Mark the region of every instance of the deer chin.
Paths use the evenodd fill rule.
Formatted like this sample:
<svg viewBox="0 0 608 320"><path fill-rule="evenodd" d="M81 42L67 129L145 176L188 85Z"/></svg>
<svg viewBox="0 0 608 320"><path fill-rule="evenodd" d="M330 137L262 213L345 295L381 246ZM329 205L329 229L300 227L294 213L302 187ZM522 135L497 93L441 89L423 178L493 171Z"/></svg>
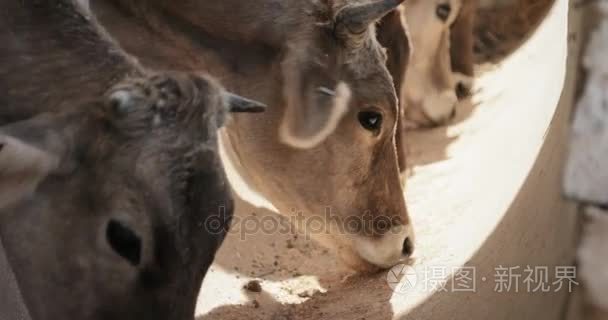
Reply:
<svg viewBox="0 0 608 320"><path fill-rule="evenodd" d="M354 235L346 244L332 247L345 266L357 273L365 274L378 272L378 271L390 268L400 263L406 263L410 257L413 250L414 237L411 226L396 226L381 236L374 238L368 236ZM408 252L404 253L404 243L409 242Z"/></svg>
<svg viewBox="0 0 608 320"><path fill-rule="evenodd" d="M411 226L401 226L394 227L383 235L377 238L365 237L357 237L355 240L355 247L360 257L372 264L380 268L385 269L390 268L397 264L405 261L411 254L413 250L413 244L414 238ZM406 241L409 244L405 245Z"/></svg>
<svg viewBox="0 0 608 320"><path fill-rule="evenodd" d="M421 106L424 113L432 122L438 125L445 124L454 116L456 107L458 102L458 99L453 89L449 89L441 92L435 93L425 97Z"/></svg>

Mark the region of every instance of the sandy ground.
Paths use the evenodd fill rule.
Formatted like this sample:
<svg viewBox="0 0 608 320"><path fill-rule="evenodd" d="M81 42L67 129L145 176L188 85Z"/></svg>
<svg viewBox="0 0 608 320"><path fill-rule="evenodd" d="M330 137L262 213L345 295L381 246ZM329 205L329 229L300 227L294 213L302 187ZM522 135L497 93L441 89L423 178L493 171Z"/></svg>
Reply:
<svg viewBox="0 0 608 320"><path fill-rule="evenodd" d="M547 108L529 112L529 121L540 124L514 133L504 145L520 143L531 139L530 148L512 154L488 151L488 155L482 155L486 142L480 133L507 138L500 130L506 125L499 122L512 101L501 89L508 80L527 62L533 60L542 61L533 48L524 51L516 50L547 11L548 0L543 0L524 7L519 3L505 14L486 9L480 12L478 35L483 46L478 48L479 63L493 62L478 82L479 93L460 107L458 119L448 127L412 133L409 144L411 173L406 194L409 208L413 215L418 237L418 245L414 265L463 266L467 261L488 260L489 256L476 254L480 243L505 241L499 237L488 237L506 212L530 171L537 172L538 179L542 178L543 170L531 167L539 153L561 91L558 73L555 86L550 83L539 89L552 97L546 101ZM272 234L249 234L240 226L234 226L204 282L197 309L198 320L227 319L386 319L396 317L411 310L428 298L430 293L420 289L405 293L395 292L389 285L386 272L364 277L351 276L327 250L291 230ZM239 197L236 213L239 218L262 221L266 218L281 219L268 204L249 190L234 174L229 174ZM500 170L499 165L513 163L512 168L516 173L497 186L479 166L484 159L495 164L491 171ZM480 190L504 190L504 201L472 201ZM547 241L558 243L566 240L558 238L571 232L555 227ZM531 217L529 223L546 224L545 216ZM490 31L500 41L492 42L481 37ZM559 155L560 149L541 151L549 157ZM472 213L468 218L476 222L474 229L461 215ZM548 198L547 203L558 202L559 194ZM523 106L513 112L527 113ZM513 58L505 58L509 52L516 52ZM551 45L546 38L540 46ZM414 311L412 319L423 313ZM559 257L565 263L569 257ZM522 17L533 21L521 22ZM519 11L526 8L525 15Z"/></svg>

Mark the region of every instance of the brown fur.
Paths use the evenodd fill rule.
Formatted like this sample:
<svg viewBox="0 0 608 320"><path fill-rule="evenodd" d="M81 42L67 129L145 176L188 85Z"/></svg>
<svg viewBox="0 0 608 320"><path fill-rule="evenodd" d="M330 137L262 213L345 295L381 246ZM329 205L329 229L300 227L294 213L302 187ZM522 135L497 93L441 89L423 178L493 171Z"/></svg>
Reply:
<svg viewBox="0 0 608 320"><path fill-rule="evenodd" d="M0 124L25 119L44 111L54 111L82 105L90 97L100 96L113 84L121 80L128 75L142 74L138 65L119 50L105 34L79 9L68 0L54 1L24 1L2 0L0 4L0 75Z"/></svg>
<svg viewBox="0 0 608 320"><path fill-rule="evenodd" d="M31 184L30 188L13 193L12 201L0 203L0 235L33 319L192 319L201 282L225 234L233 209L233 203L217 151L216 129L222 125L227 110L221 95L222 89L212 79L191 75L174 74L131 80L114 88L104 102L97 99L74 110L42 115L0 128L0 190L12 182L11 173L32 155L42 155L59 161L36 167L35 177L23 182ZM210 229L209 217L220 223L218 229ZM38 158L38 164L48 160ZM19 159L12 156L17 150Z"/></svg>
<svg viewBox="0 0 608 320"><path fill-rule="evenodd" d="M493 4L491 0L486 6L480 8L478 12L474 30L475 38L475 58L478 63L485 63L487 62L496 63L517 49L521 44L541 22L555 1L553 0L538 0L534 1L524 0L514 0L512 1L507 1L501 5Z"/></svg>
<svg viewBox="0 0 608 320"><path fill-rule="evenodd" d="M222 125L233 102L240 102L236 109L246 111L251 101L237 101L209 77L190 74L164 73L140 78L147 72L117 46L98 26L94 18L83 11L71 0L45 1L0 0L0 119L0 146L0 235L32 319L192 319L201 282L223 238L233 210L232 199L217 151L217 128ZM220 229L210 229L203 223L213 215ZM117 84L105 99L101 99L109 86Z"/></svg>
<svg viewBox="0 0 608 320"><path fill-rule="evenodd" d="M454 72L459 72L465 75L472 77L474 76L474 57L473 53L474 45L474 28L477 5L478 0L464 0L457 18L450 29L450 51L452 70Z"/></svg>
<svg viewBox="0 0 608 320"><path fill-rule="evenodd" d="M144 65L159 68L177 68L187 70L207 70L234 91L266 103L269 107L266 115L246 118L237 116L228 128L224 141L246 180L273 203L285 215L302 211L307 217L322 216L328 207L341 219L361 216L366 212L376 216L385 215L401 224L409 224L399 179L399 171L395 146L395 132L399 112L393 80L385 65L387 57L371 29L357 38L344 39L333 33L333 18L347 4L358 4L366 1L311 0L209 1L98 1L92 1L92 7L102 23L127 51L138 57ZM295 148L281 139L278 129L287 122L292 133L311 132L310 127L322 128L329 118L324 112L330 112L331 104L324 110L307 103L318 86L334 89L341 82L347 83L352 93L347 111L333 130L316 145L306 148ZM357 268L366 268L370 265L359 255L353 239L366 235L331 233L317 236L319 240L338 250L348 263ZM357 119L358 112L373 108L383 113L383 129L377 136L361 127ZM292 82L293 76L301 82ZM353 43L361 44L354 49Z"/></svg>
<svg viewBox="0 0 608 320"><path fill-rule="evenodd" d="M407 78L402 88L404 98L406 118L412 127L425 127L445 124L455 116L458 100L468 95L471 88L473 77L473 25L478 0L413 0L406 3L404 13L411 34L413 53ZM445 17L440 16L441 11L448 12Z"/></svg>
<svg viewBox="0 0 608 320"><path fill-rule="evenodd" d="M402 12L403 8L401 6L383 18L378 26L378 40L387 50L387 67L393 79L393 82L399 96L399 101L403 99L400 88L403 86L405 73L407 72L407 66L409 62L411 51L410 44L407 33L407 29L403 21ZM395 135L399 166L402 173L406 170L406 160L407 156L406 147L406 129L404 121L404 108L399 108L399 114L396 135Z"/></svg>

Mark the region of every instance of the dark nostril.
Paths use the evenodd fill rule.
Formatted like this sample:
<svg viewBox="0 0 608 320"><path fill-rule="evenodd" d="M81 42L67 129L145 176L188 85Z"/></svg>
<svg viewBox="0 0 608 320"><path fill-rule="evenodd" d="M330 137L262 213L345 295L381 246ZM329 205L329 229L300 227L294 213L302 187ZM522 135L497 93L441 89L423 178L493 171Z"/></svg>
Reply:
<svg viewBox="0 0 608 320"><path fill-rule="evenodd" d="M402 254L406 256L411 256L414 250L414 247L412 242L409 237L404 240L404 241L402 249Z"/></svg>
<svg viewBox="0 0 608 320"><path fill-rule="evenodd" d="M113 250L119 255L128 261L131 265L135 266L139 265L141 258L141 239L134 231L124 224L116 220L112 220L107 224L106 235L107 241Z"/></svg>
<svg viewBox="0 0 608 320"><path fill-rule="evenodd" d="M454 108L451 113L450 115L450 119L456 118L455 117L457 113L457 112L456 108Z"/></svg>
<svg viewBox="0 0 608 320"><path fill-rule="evenodd" d="M469 96L470 95L470 91L467 87L463 82L458 82L456 85L455 92L458 99L463 99Z"/></svg>

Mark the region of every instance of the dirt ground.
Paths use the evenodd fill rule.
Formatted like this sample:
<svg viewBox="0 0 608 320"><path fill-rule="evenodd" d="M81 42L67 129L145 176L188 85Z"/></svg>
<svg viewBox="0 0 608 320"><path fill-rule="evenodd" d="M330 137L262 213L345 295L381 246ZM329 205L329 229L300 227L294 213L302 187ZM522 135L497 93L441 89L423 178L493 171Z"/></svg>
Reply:
<svg viewBox="0 0 608 320"><path fill-rule="evenodd" d="M197 310L198 320L263 319L388 319L399 313L394 306L396 300L411 300L408 304L414 305L416 301L421 301L426 295L421 293L397 294L388 286L385 272L369 276L352 276L331 253L313 241L306 239L294 230L269 234L247 232L245 225L241 224L232 229L204 283ZM412 175L408 184L407 200L411 212L415 212L419 244L416 263L458 261L448 253L485 241L485 235L468 234L458 216L458 211L474 205L469 203L475 186L459 187L454 179L466 179L467 170L446 178L446 173L465 165L455 153L468 152L478 139L477 133L486 127L488 119L503 111L490 97L481 101L475 96L469 101L464 102L455 122L448 127L412 133L409 148L411 156L409 160ZM480 72L495 73L503 72L500 66L503 59L518 48L544 17L552 0L520 0L516 5L500 9L480 9L475 33L477 37L476 52ZM270 217L276 221L282 219L268 204L245 186L236 175L231 174L231 180L238 196L236 215L243 221L250 220L261 223ZM433 225L433 220L450 211L440 226ZM430 195L445 194L446 201L431 200ZM439 201L430 213L424 204L430 201ZM487 214L479 218L479 224L486 224ZM493 229L491 218L487 218L487 229ZM454 241L452 236L468 238L461 241ZM462 256L473 256L472 252ZM435 243L429 244L431 237Z"/></svg>

